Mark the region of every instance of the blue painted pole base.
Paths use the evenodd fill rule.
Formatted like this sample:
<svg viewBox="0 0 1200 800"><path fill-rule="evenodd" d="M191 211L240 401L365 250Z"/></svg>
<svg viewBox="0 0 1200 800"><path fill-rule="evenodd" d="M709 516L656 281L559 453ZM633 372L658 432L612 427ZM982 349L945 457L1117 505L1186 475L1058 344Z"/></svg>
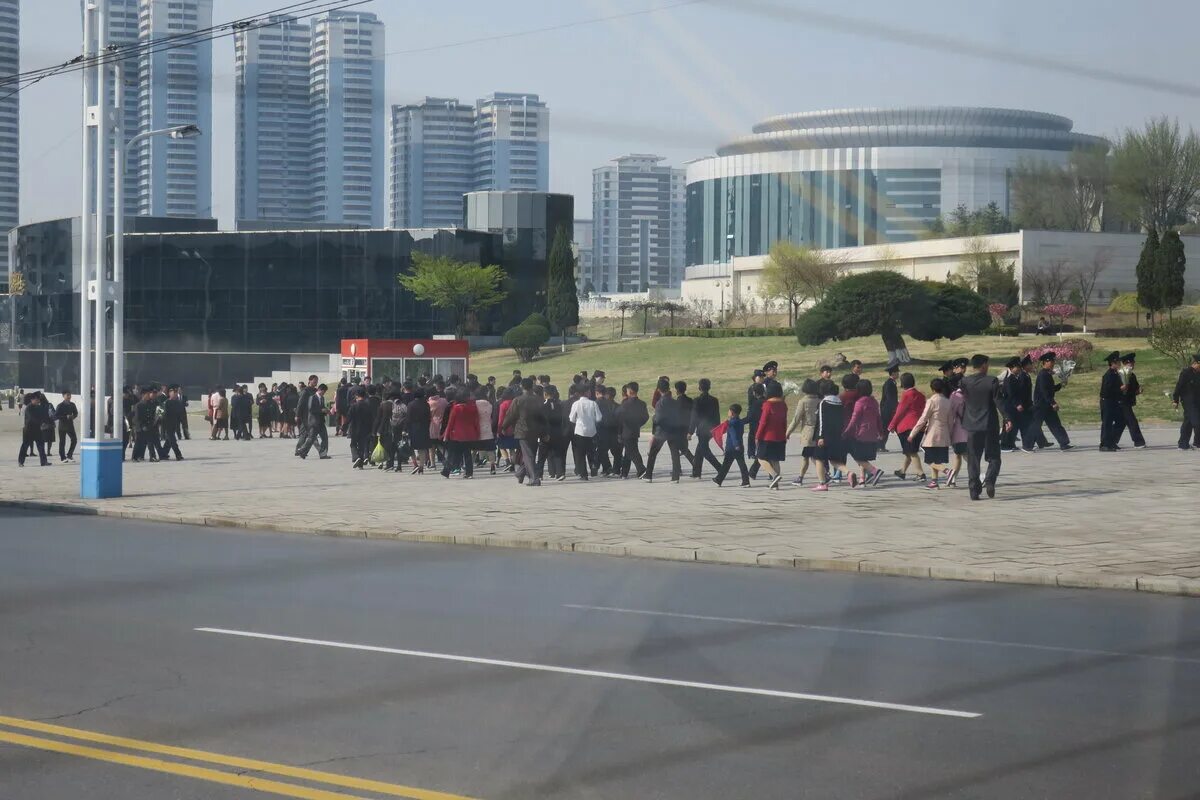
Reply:
<svg viewBox="0 0 1200 800"><path fill-rule="evenodd" d="M123 492L123 442L119 439L86 439L81 442L81 498L86 499L101 499L121 497Z"/></svg>

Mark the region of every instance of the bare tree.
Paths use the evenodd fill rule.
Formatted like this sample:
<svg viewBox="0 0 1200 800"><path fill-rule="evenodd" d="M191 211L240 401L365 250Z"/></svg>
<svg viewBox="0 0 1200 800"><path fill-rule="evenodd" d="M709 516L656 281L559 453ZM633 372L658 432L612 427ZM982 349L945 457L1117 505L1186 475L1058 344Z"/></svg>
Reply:
<svg viewBox="0 0 1200 800"><path fill-rule="evenodd" d="M779 241L771 249L771 254L764 264L760 294L764 299L779 299L788 305L789 325L793 324L800 307L807 302L818 302L833 284L842 277L844 266L843 258L810 248L796 245L788 241Z"/></svg>
<svg viewBox="0 0 1200 800"><path fill-rule="evenodd" d="M1058 258L1049 260L1043 264L1024 270L1024 275L1033 290L1035 303L1056 304L1064 302L1070 286L1075 278L1075 271L1071 268L1069 259Z"/></svg>
<svg viewBox="0 0 1200 800"><path fill-rule="evenodd" d="M1067 165L1062 166L1039 160L1024 161L1017 166L1012 178L1012 200L1015 224L1022 228L1081 231L1100 230L1106 200L1110 194L1111 178L1107 155L1101 148L1086 148L1071 152Z"/></svg>
<svg viewBox="0 0 1200 800"><path fill-rule="evenodd" d="M711 300L693 299L687 305L688 313L692 318L696 327L711 327L715 318L715 311L714 304Z"/></svg>
<svg viewBox="0 0 1200 800"><path fill-rule="evenodd" d="M1169 230L1194 220L1200 195L1200 137L1191 128L1184 135L1178 122L1162 117L1148 121L1143 131L1128 129L1113 150L1113 184L1126 214L1147 230L1153 230L1161 237Z"/></svg>
<svg viewBox="0 0 1200 800"><path fill-rule="evenodd" d="M1076 269L1075 275L1082 303L1082 321L1085 328L1087 324L1089 305L1099 277L1107 270L1111 263L1113 258L1112 248L1106 246L1097 249L1087 262Z"/></svg>

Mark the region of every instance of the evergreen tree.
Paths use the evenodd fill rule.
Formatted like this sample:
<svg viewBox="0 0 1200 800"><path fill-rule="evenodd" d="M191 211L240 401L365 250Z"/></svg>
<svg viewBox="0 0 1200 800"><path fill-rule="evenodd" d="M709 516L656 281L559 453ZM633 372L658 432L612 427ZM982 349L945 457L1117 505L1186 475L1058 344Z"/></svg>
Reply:
<svg viewBox="0 0 1200 800"><path fill-rule="evenodd" d="M1163 309L1171 310L1184 304L1186 259L1184 245L1178 232L1171 230L1163 236L1158 252L1158 267Z"/></svg>
<svg viewBox="0 0 1200 800"><path fill-rule="evenodd" d="M1136 267L1137 289L1137 301L1139 306L1153 313L1159 311L1163 308L1163 293L1161 287L1158 252L1160 248L1160 240L1155 230L1151 229L1145 241Z"/></svg>
<svg viewBox="0 0 1200 800"><path fill-rule="evenodd" d="M550 253L546 315L551 324L562 336L564 350L567 329L579 325L579 304L575 279L575 259L571 249L570 240L564 229L560 227L556 233Z"/></svg>

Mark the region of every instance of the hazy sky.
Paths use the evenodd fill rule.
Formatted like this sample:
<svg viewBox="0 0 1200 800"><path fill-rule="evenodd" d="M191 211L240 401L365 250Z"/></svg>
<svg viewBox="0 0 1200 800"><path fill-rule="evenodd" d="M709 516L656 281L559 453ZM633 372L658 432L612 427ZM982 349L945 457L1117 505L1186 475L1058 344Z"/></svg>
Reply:
<svg viewBox="0 0 1200 800"><path fill-rule="evenodd" d="M994 105L1048 111L1074 118L1077 130L1107 135L1166 113L1200 129L1200 50L1194 46L1200 11L1197 0L1091 0L927 0L824 3L796 0L607 0L459 0L453 2L375 0L362 8L376 12L386 24L387 51L407 51L665 6L657 12L506 39L388 56L386 90L388 104L415 101L429 94L471 101L492 91L538 92L551 106L551 189L576 195L576 216L590 217L591 169L628 152L658 153L676 164L711 153L722 140L744 133L760 118L788 112L826 108L928 104ZM50 78L22 93L22 222L79 213L79 75ZM79 0L22 0L22 70L61 63L80 52ZM233 45L230 37L214 45L214 181L214 214L231 228L233 211ZM215 0L214 23L272 10L286 0ZM1069 63L1070 70L1042 63L1046 59Z"/></svg>

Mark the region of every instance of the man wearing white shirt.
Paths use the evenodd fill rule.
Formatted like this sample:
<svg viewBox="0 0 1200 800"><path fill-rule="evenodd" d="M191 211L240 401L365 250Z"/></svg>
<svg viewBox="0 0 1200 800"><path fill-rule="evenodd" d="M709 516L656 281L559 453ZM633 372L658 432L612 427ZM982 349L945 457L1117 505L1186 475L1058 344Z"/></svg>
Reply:
<svg viewBox="0 0 1200 800"><path fill-rule="evenodd" d="M595 452L595 439L602 416L599 406L593 399L594 385L588 384L571 407L569 421L574 424L572 447L575 472L582 480L589 480L589 460Z"/></svg>

